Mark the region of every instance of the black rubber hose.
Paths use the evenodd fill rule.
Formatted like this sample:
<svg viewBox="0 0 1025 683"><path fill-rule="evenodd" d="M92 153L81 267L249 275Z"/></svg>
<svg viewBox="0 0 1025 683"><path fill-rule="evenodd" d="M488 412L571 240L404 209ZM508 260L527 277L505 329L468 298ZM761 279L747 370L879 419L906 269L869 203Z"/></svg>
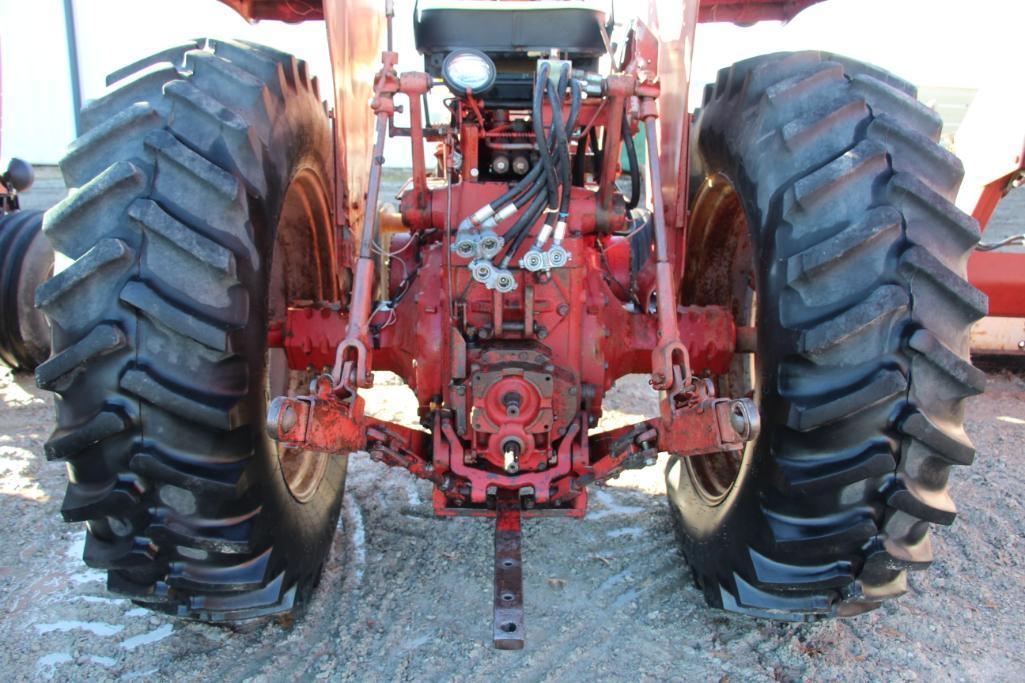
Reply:
<svg viewBox="0 0 1025 683"><path fill-rule="evenodd" d="M563 194L560 201L558 217L563 218L567 217L571 186L572 166L569 155L567 128L572 131L578 117L582 99L579 84L572 80L561 79L561 82L570 84L572 96L570 111L565 123L560 116L553 117L552 140L546 140L546 148L551 152L557 148L559 153L557 164L563 180L562 185ZM506 234L512 238L502 263L505 268L529 234L530 228L540 215L540 211L527 210ZM554 111L561 110L561 101L557 94L553 94L553 85L549 82L547 90L550 102ZM555 213L551 213L546 222L552 226L557 218Z"/></svg>
<svg viewBox="0 0 1025 683"><path fill-rule="evenodd" d="M496 211L509 202L515 199L531 185L543 171L548 172L545 154L540 142L546 139L543 133L543 122L541 104L544 86L549 68L548 64L543 64L539 70L534 91L533 110L534 128L538 143L538 148L542 163L536 165L512 187L498 198L489 203L492 209Z"/></svg>
<svg viewBox="0 0 1025 683"><path fill-rule="evenodd" d="M575 130L582 100L580 83L574 78L570 81L571 97L571 107L566 126L567 134L571 140ZM583 185L583 175L586 145L586 140L579 141L576 155L572 156L570 182L574 185Z"/></svg>
<svg viewBox="0 0 1025 683"><path fill-rule="evenodd" d="M530 187L528 191L523 194L518 201L520 202L520 208L535 197L541 190L545 189L545 184L542 179L540 179Z"/></svg>
<svg viewBox="0 0 1025 683"><path fill-rule="evenodd" d="M570 113L566 123L567 141L567 146L566 151L569 155L569 142L571 142L576 126L582 102L582 93L580 84L575 79L570 81L571 101ZM568 173L567 180L571 187L573 186L574 167L575 159L571 159Z"/></svg>
<svg viewBox="0 0 1025 683"><path fill-rule="evenodd" d="M557 92L561 94L565 92L569 81L571 72L569 63L565 63L561 66L557 88Z"/></svg>
<svg viewBox="0 0 1025 683"><path fill-rule="evenodd" d="M519 197L538 177L544 169L543 164L535 164L526 175L511 188L498 198L489 203L493 210L497 211L507 203ZM573 97L567 128L571 133L575 126L581 106L581 89L577 80L569 79L569 83ZM567 81L569 69L564 67L562 82ZM530 197L522 197L520 201L528 201ZM534 196L531 191L530 196Z"/></svg>
<svg viewBox="0 0 1025 683"><path fill-rule="evenodd" d="M506 234L514 236L501 263L501 267L507 267L516 253L520 248L530 232L530 228L536 221L544 210L547 197L540 193L516 223Z"/></svg>
<svg viewBox="0 0 1025 683"><path fill-rule="evenodd" d="M569 118L567 120L566 129L571 136L575 128L581 107L582 99L582 93L580 83L574 79L570 82L571 98L571 106Z"/></svg>
<svg viewBox="0 0 1025 683"><path fill-rule="evenodd" d="M542 164L536 164L531 168L529 172L525 175L511 188L505 193L489 204L493 210L497 211L510 201L515 199L526 190L532 183L538 179L543 169Z"/></svg>
<svg viewBox="0 0 1025 683"><path fill-rule="evenodd" d="M533 102L533 126L540 158L540 162L543 167L545 180L547 186L548 204L549 208L556 209L558 200L557 189L558 184L553 161L545 133L543 122L543 103L548 77L549 66L546 62L539 69L535 86Z"/></svg>
<svg viewBox="0 0 1025 683"><path fill-rule="evenodd" d="M640 199L640 187L641 183L640 172L638 165L638 157L635 144L630 127L626 111L624 111L622 127L622 135L625 146L630 167L631 193L626 206L628 212L637 207Z"/></svg>
<svg viewBox="0 0 1025 683"><path fill-rule="evenodd" d="M563 220L567 215L571 185L571 168L567 135L564 121L561 116L553 115L552 128L554 134L556 149L558 156L558 168L561 178L561 194L559 202L559 219ZM562 93L558 92L556 86L549 81L547 89L549 101L553 111L561 111L562 99Z"/></svg>

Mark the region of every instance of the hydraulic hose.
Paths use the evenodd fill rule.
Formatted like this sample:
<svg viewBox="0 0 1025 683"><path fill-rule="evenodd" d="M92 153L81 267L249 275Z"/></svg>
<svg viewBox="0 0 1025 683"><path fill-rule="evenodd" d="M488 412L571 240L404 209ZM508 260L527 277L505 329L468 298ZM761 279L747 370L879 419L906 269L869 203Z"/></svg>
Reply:
<svg viewBox="0 0 1025 683"><path fill-rule="evenodd" d="M539 194L516 223L510 229L507 235L514 235L512 240L501 263L501 268L506 268L529 234L530 228L536 221L544 210L547 199L546 194Z"/></svg>
<svg viewBox="0 0 1025 683"><path fill-rule="evenodd" d="M551 234L556 222L565 220L568 213L569 197L572 186L572 163L570 158L567 129L572 131L575 127L581 104L581 90L576 81L566 78L569 72L566 68L560 81L563 85L563 91L559 91L556 85L549 81L547 85L547 93L553 112L562 110L562 95L567 84L570 88L572 96L570 111L565 121L559 116L554 116L551 128L552 140L545 140L547 150L559 152L556 163L561 179L562 191L557 212L550 212L543 234ZM530 229L540 215L540 210L534 211L528 210L506 234L511 240L502 263L505 268L530 234Z"/></svg>
<svg viewBox="0 0 1025 683"><path fill-rule="evenodd" d="M559 211L559 220L564 220L567 214L571 184L571 169L567 136L565 124L561 115L553 115L552 128L556 150L558 154L558 168L561 178L561 194L558 207ZM549 101L553 112L558 111L561 107L562 93L558 92L556 86L549 81L547 88Z"/></svg>
<svg viewBox="0 0 1025 683"><path fill-rule="evenodd" d="M558 200L557 191L558 182L555 172L554 164L544 130L543 119L543 102L548 80L549 64L543 63L538 71L533 100L533 126L541 163L547 187L548 205L550 209L556 209Z"/></svg>
<svg viewBox="0 0 1025 683"><path fill-rule="evenodd" d="M515 199L527 189L540 175L543 169L542 165L536 164L510 189L498 198L489 203L489 206L496 211L510 201Z"/></svg>
<svg viewBox="0 0 1025 683"><path fill-rule="evenodd" d="M582 101L582 90L579 82L575 80L570 81L571 99L571 106L569 118L567 120L566 127L568 134L572 135L576 125L580 110Z"/></svg>
<svg viewBox="0 0 1025 683"><path fill-rule="evenodd" d="M499 197L487 204L484 211L474 215L477 223L496 213L513 200L518 200L520 207L533 196L533 191L529 192L527 196L520 197L539 177L545 169L544 163L534 165L523 178ZM567 129L571 132L575 127L575 123L578 117L581 105L581 89L579 83L573 79L569 79L570 70L564 67L560 81L564 90L567 80L573 94L570 116L567 123ZM551 154L552 145L548 144L549 154ZM538 84L544 84L546 81L539 79ZM535 120L537 111L535 107Z"/></svg>

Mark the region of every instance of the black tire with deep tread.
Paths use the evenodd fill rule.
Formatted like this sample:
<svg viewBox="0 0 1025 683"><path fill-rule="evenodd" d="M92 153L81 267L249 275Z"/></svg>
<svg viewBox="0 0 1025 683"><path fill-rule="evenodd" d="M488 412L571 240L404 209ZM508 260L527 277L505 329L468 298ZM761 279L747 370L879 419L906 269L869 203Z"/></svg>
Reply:
<svg viewBox="0 0 1025 683"><path fill-rule="evenodd" d="M314 496L303 505L291 496L264 428L269 273L276 229L289 183L300 172L316 175L331 198L333 166L329 119L305 63L273 50L236 42L199 41L164 51L114 74L116 88L83 111L87 132L71 146L60 167L72 194L45 215L44 232L69 264L37 290L37 303L52 323L54 356L36 369L38 386L56 392L57 428L44 448L48 457L67 461L70 480L61 512L67 522L87 522L84 560L91 566L108 570L108 587L145 605L185 617L215 621L244 619L292 610L306 598L318 579L338 522L347 459L333 458Z"/></svg>
<svg viewBox="0 0 1025 683"><path fill-rule="evenodd" d="M41 230L43 215L40 211L21 210L0 216L0 361L15 370L31 371L50 355L50 333L45 318L33 306L34 291L41 282L48 277L53 265L53 253Z"/></svg>
<svg viewBox="0 0 1025 683"><path fill-rule="evenodd" d="M678 458L671 458L667 474L670 505L683 550L710 605L754 615L798 620L858 614L906 591L906 569L922 569L932 561L929 523L950 524L956 512L946 485L951 466L971 464L974 450L962 427L965 397L982 392L985 376L969 363L969 328L987 310L986 297L965 282L967 257L980 236L975 222L952 205L962 174L961 162L938 145L940 117L916 100L913 86L876 68L825 53L778 53L748 60L721 71L716 84L706 90L697 131L701 160L708 172L728 177L742 201L756 258L759 394L763 430L751 453L749 469L728 499L715 526L698 532L688 498L691 484ZM687 303L709 303L694 292L682 293Z"/></svg>

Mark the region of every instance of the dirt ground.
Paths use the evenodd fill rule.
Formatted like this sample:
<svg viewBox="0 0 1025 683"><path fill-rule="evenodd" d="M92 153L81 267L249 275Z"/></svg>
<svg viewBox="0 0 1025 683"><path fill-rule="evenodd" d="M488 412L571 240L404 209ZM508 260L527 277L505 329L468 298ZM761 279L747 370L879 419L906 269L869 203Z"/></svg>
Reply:
<svg viewBox="0 0 1025 683"><path fill-rule="evenodd" d="M663 497L662 462L593 492L590 514L583 520L527 521L524 541L527 649L503 653L490 649L492 527L482 519L434 520L428 485L360 457L352 458L345 506L326 573L309 611L289 628L273 622L240 630L176 621L105 594L103 573L82 565L83 527L61 523L59 510L66 479L59 464L45 462L41 449L50 429L52 402L28 377L0 372L0 669L5 680L275 680L298 679L359 680L665 680L1021 680L1025 673L1025 628L1017 598L1025 588L1022 550L1025 527L1025 374L991 373L988 392L970 404L968 429L979 450L976 466L958 472L952 488L961 512L954 526L933 532L937 560L930 572L912 576L910 593L896 603L852 620L794 625L740 618L706 608L675 548ZM610 402L608 426L649 413L656 407L644 383L627 379ZM409 421L412 415L408 391L387 381L370 392L371 411Z"/></svg>

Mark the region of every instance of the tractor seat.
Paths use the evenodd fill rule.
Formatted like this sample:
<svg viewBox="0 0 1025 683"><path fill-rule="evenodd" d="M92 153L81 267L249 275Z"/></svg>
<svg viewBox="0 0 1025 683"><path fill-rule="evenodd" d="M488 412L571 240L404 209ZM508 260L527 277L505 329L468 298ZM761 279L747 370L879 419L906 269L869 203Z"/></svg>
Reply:
<svg viewBox="0 0 1025 683"><path fill-rule="evenodd" d="M525 57L546 55L554 48L566 53L569 58L596 58L604 54L606 49L601 30L606 18L605 7L609 4L578 0L421 0L414 18L415 41L418 51L426 56L446 53L458 48L473 48L494 56L516 56Z"/></svg>

